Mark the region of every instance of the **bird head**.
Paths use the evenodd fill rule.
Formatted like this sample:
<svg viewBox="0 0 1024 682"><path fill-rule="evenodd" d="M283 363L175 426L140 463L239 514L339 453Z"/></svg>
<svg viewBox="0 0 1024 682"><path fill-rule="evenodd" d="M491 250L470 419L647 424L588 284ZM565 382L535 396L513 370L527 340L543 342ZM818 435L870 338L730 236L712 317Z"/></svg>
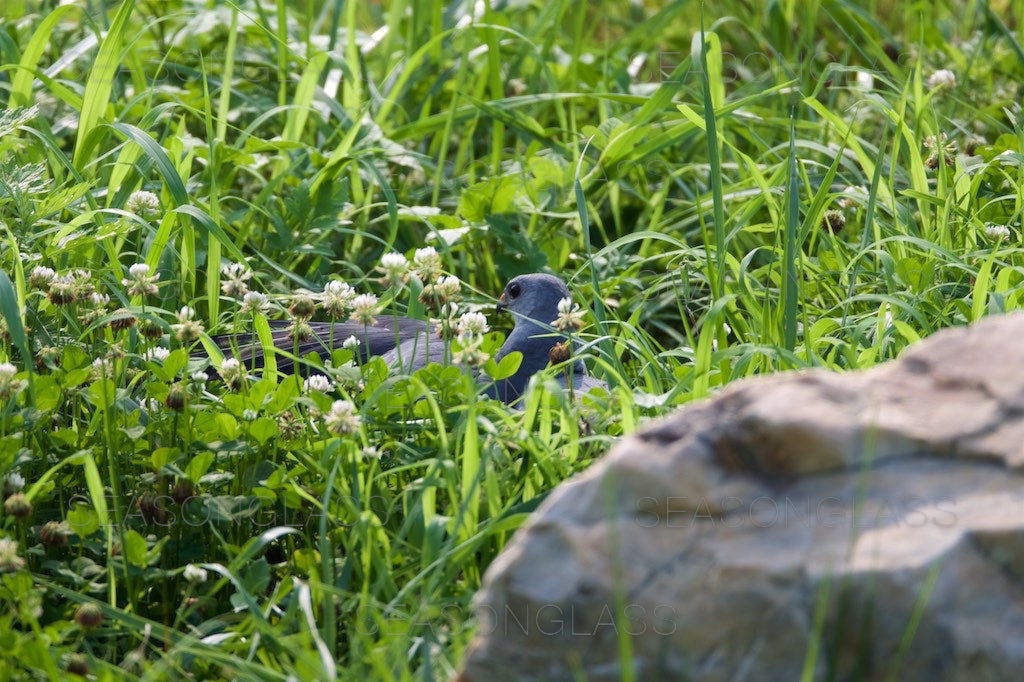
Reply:
<svg viewBox="0 0 1024 682"><path fill-rule="evenodd" d="M509 311L515 316L517 325L522 320L549 326L558 316L558 304L561 299L572 296L569 289L561 279L551 275L540 273L535 273L518 276L509 281L498 300L497 311Z"/></svg>

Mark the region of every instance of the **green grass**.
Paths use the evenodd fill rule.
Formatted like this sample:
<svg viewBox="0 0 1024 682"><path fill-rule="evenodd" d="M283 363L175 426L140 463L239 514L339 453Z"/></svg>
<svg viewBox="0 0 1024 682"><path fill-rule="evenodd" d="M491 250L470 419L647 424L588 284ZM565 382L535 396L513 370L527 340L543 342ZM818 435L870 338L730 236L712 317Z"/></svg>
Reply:
<svg viewBox="0 0 1024 682"><path fill-rule="evenodd" d="M487 566L546 494L640 424L745 376L813 366L842 371L874 366L936 330L1022 307L1023 132L1019 82L1024 82L1024 10L1015 3L728 2L484 3L480 17L441 2L128 2L7 2L0 23L0 227L2 355L19 373L0 387L0 470L8 502L19 478L32 512L0 515L0 536L19 544L0 557L0 670L12 678L84 664L96 676L428 679L449 676L473 633L469 603ZM395 376L380 361L340 372L333 395L307 391L294 379L259 373L237 388L191 380L200 343L177 339L175 312L190 305L208 334L268 330L300 288L318 293L332 276L379 297L387 311L425 317L416 279L398 290L378 283L380 256L430 246L463 283L465 302L490 305L508 278L543 269L562 275L593 314L582 336L589 365L613 386L609 397L575 403L538 389L521 412L472 398L475 389L460 366L433 366L411 377ZM242 261L253 275L245 285L270 297L269 314L241 312L238 297L223 295L221 266ZM354 433L328 432L323 416L340 397L353 401L362 419ZM159 275L157 294L133 295L122 282L137 262ZM38 266L67 276L64 297L31 275ZM933 88L928 79L940 68L955 72L955 85ZM101 609L98 627L80 625L85 602ZM157 195L155 211L138 204L139 190ZM162 361L145 355L158 345L170 351ZM345 367L352 353L338 350L333 366Z"/></svg>

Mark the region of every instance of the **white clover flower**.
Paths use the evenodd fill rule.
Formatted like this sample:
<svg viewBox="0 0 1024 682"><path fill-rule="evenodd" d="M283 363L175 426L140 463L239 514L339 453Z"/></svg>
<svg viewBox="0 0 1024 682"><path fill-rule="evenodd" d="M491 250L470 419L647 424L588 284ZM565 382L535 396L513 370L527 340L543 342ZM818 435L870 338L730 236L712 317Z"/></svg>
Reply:
<svg viewBox="0 0 1024 682"><path fill-rule="evenodd" d="M4 362L0 364L0 399L5 400L16 394L26 385L26 381L15 379L18 370L12 363Z"/></svg>
<svg viewBox="0 0 1024 682"><path fill-rule="evenodd" d="M92 363L92 376L93 380L98 380L111 377L113 373L113 363L107 358L96 358Z"/></svg>
<svg viewBox="0 0 1024 682"><path fill-rule="evenodd" d="M925 162L926 169L933 170L937 169L940 164L940 160L950 167L954 165L957 152L957 144L954 140L949 140L945 132L941 132L937 135L930 135L925 138L922 143L924 147L931 151Z"/></svg>
<svg viewBox="0 0 1024 682"><path fill-rule="evenodd" d="M258 412L254 409L248 408L243 410L241 416L243 421L250 422L255 421L258 417Z"/></svg>
<svg viewBox="0 0 1024 682"><path fill-rule="evenodd" d="M88 284L92 277L92 273L88 269L82 268L77 268L70 271L69 276L76 280L82 284Z"/></svg>
<svg viewBox="0 0 1024 682"><path fill-rule="evenodd" d="M855 77L856 88L866 91L871 91L874 87L874 78L873 74L867 71L857 70Z"/></svg>
<svg viewBox="0 0 1024 682"><path fill-rule="evenodd" d="M155 398L144 398L139 403L140 411L147 414L155 414L159 412L162 406L160 402Z"/></svg>
<svg viewBox="0 0 1024 682"><path fill-rule="evenodd" d="M144 360L156 362L163 362L170 355L170 350L166 348L157 346L149 349L143 354Z"/></svg>
<svg viewBox="0 0 1024 682"><path fill-rule="evenodd" d="M194 319L195 315L195 310L188 306L183 306L176 314L178 323L170 326L179 340L186 343L194 341L198 339L203 330L203 325L198 321Z"/></svg>
<svg viewBox="0 0 1024 682"><path fill-rule="evenodd" d="M486 334L489 330L486 318L481 312L466 312L459 317L456 324L456 332L460 335L481 335Z"/></svg>
<svg viewBox="0 0 1024 682"><path fill-rule="evenodd" d="M296 318L286 329L286 333L290 339L298 343L302 343L314 337L314 331L312 326L306 318Z"/></svg>
<svg viewBox="0 0 1024 682"><path fill-rule="evenodd" d="M461 296L461 283L457 276L450 275L438 279L436 283L437 290L442 297L446 300L451 300Z"/></svg>
<svg viewBox="0 0 1024 682"><path fill-rule="evenodd" d="M413 261L414 266L418 266L433 261L439 257L439 255L435 248L431 246L420 248L414 252Z"/></svg>
<svg viewBox="0 0 1024 682"><path fill-rule="evenodd" d="M384 453L377 448L372 446L367 446L362 449L362 456L367 459L380 459Z"/></svg>
<svg viewBox="0 0 1024 682"><path fill-rule="evenodd" d="M948 69L941 69L932 73L927 80L928 87L933 89L946 87L953 88L956 84L956 76L954 72Z"/></svg>
<svg viewBox="0 0 1024 682"><path fill-rule="evenodd" d="M352 299L352 309L351 320L367 325L372 325L376 323L374 316L377 312L378 298L372 294L361 294Z"/></svg>
<svg viewBox="0 0 1024 682"><path fill-rule="evenodd" d="M985 229L986 235L991 239L995 241L1002 241L1010 238L1011 232L1007 226L993 223L987 223Z"/></svg>
<svg viewBox="0 0 1024 682"><path fill-rule="evenodd" d="M579 330L584 324L582 310L574 303L570 297L565 297L560 300L557 306L558 316L555 320L551 321L552 326L559 331L572 331Z"/></svg>
<svg viewBox="0 0 1024 682"><path fill-rule="evenodd" d="M252 273L244 263L235 263L229 262L221 264L221 272L228 277L240 279L246 281L252 277Z"/></svg>
<svg viewBox="0 0 1024 682"><path fill-rule="evenodd" d="M441 314L440 318L433 320L435 336L440 339L449 339L458 334L458 330L460 314L459 312L460 308L459 304L455 302L446 302L441 306L439 311Z"/></svg>
<svg viewBox="0 0 1024 682"><path fill-rule="evenodd" d="M183 576L186 581L193 584L205 583L208 579L208 572L204 569L193 564L188 564L183 571Z"/></svg>
<svg viewBox="0 0 1024 682"><path fill-rule="evenodd" d="M209 378L206 372L200 370L195 372L190 375L192 381L198 384L203 384L208 381Z"/></svg>
<svg viewBox="0 0 1024 682"><path fill-rule="evenodd" d="M75 302L78 298L77 289L74 278L70 275L54 277L50 282L47 292L47 296L52 303L56 305L66 305Z"/></svg>
<svg viewBox="0 0 1024 682"><path fill-rule="evenodd" d="M332 319L341 319L346 316L356 297L355 289L345 282L340 280L332 280L326 283L320 298L324 309Z"/></svg>
<svg viewBox="0 0 1024 682"><path fill-rule="evenodd" d="M133 279L143 279L148 276L151 270L149 265L145 263L135 263L129 267L129 273Z"/></svg>
<svg viewBox="0 0 1024 682"><path fill-rule="evenodd" d="M260 313L265 314L269 308L269 304L267 296L259 292L249 291L244 294L242 301L242 312L252 314Z"/></svg>
<svg viewBox="0 0 1024 682"><path fill-rule="evenodd" d="M328 393L333 389L333 384L326 376L319 374L314 374L306 379L303 384L304 392L308 394L313 392Z"/></svg>
<svg viewBox="0 0 1024 682"><path fill-rule="evenodd" d="M380 282L387 286L397 287L406 282L409 276L409 264L404 255L397 253L388 253L383 255L377 269L384 274Z"/></svg>
<svg viewBox="0 0 1024 682"><path fill-rule="evenodd" d="M0 538L0 573L14 572L20 570L24 567L24 559L17 554L18 546L18 542L7 538Z"/></svg>
<svg viewBox="0 0 1024 682"><path fill-rule="evenodd" d="M345 349L354 352L359 348L360 342L354 335L351 335L343 341L342 346Z"/></svg>
<svg viewBox="0 0 1024 682"><path fill-rule="evenodd" d="M220 368L220 375L225 384L232 389L236 389L240 387L244 378L243 371L241 364L237 359L232 357L224 359Z"/></svg>
<svg viewBox="0 0 1024 682"><path fill-rule="evenodd" d="M14 378L18 371L15 365L8 362L0 363L0 381L9 381Z"/></svg>
<svg viewBox="0 0 1024 682"><path fill-rule="evenodd" d="M408 267L408 262L405 256L396 252L392 252L383 255L380 262L380 266L383 270L388 271L394 270L400 268Z"/></svg>
<svg viewBox="0 0 1024 682"><path fill-rule="evenodd" d="M44 266L35 266L31 272L29 278L29 283L34 289L44 290L48 288L50 284L56 276L56 272L51 268Z"/></svg>
<svg viewBox="0 0 1024 682"><path fill-rule="evenodd" d="M160 210L160 201L156 194L143 190L132 192L127 201L125 207L130 212L143 217L151 217L157 215Z"/></svg>
<svg viewBox="0 0 1024 682"><path fill-rule="evenodd" d="M457 277L449 275L450 276L438 276L433 283L425 285L419 297L420 301L426 305L439 309L446 305L450 305L461 298L461 283ZM449 313L454 312L450 308Z"/></svg>
<svg viewBox="0 0 1024 682"><path fill-rule="evenodd" d="M355 290L347 283L341 280L331 280L325 284L323 292L326 295L335 296L339 296L347 298L354 298L355 294Z"/></svg>
<svg viewBox="0 0 1024 682"><path fill-rule="evenodd" d="M130 266L129 271L130 278L122 279L122 284L127 287L128 293L133 296L141 296L154 295L159 291L156 282L159 278L159 274L150 275L150 267L145 263L137 263Z"/></svg>
<svg viewBox="0 0 1024 682"><path fill-rule="evenodd" d="M457 365L465 365L471 367L478 367L486 363L490 356L485 352L481 348L483 337L480 335L470 333L466 334L459 334L456 339L460 347L452 356L452 362Z"/></svg>
<svg viewBox="0 0 1024 682"><path fill-rule="evenodd" d="M244 297L249 291L247 281L252 277L252 273L243 263L227 263L222 264L221 271L224 276L224 280L221 285L221 289L224 295L236 298Z"/></svg>
<svg viewBox="0 0 1024 682"><path fill-rule="evenodd" d="M2 488L4 496L8 496L23 489L26 481L22 475L16 472L12 472L7 474L3 482Z"/></svg>
<svg viewBox="0 0 1024 682"><path fill-rule="evenodd" d="M362 420L356 410L355 405L349 400L335 400L330 410L325 417L325 422L329 431L338 435L351 434L358 431Z"/></svg>
<svg viewBox="0 0 1024 682"><path fill-rule="evenodd" d="M442 268L442 264L441 257L433 247L426 247L415 250L413 258L413 268L417 276L423 282L428 282L432 281L439 275Z"/></svg>
<svg viewBox="0 0 1024 682"><path fill-rule="evenodd" d="M88 305L87 309L80 310L80 318L84 324L91 324L105 313L110 300L110 296L99 292L93 291L85 297L85 301ZM132 324L131 317L125 322L126 317L121 319L111 322L111 326L125 325L121 328L126 328Z"/></svg>

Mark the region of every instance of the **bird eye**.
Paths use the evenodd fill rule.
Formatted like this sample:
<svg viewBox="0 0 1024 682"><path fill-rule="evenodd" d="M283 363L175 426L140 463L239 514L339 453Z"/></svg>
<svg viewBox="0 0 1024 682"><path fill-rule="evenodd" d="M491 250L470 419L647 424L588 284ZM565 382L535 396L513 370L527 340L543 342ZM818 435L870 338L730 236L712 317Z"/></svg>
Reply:
<svg viewBox="0 0 1024 682"><path fill-rule="evenodd" d="M517 298L521 292L521 288L520 284L514 282L509 284L508 289L509 296L512 298Z"/></svg>

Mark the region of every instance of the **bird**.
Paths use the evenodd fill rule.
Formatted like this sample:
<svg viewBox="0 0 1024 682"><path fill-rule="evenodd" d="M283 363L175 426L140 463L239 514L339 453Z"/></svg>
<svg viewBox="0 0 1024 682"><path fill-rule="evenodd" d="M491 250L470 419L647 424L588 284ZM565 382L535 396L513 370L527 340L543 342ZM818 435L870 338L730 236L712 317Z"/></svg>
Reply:
<svg viewBox="0 0 1024 682"><path fill-rule="evenodd" d="M512 352L520 352L522 357L519 367L510 377L499 379L486 385L483 392L487 395L509 404L517 403L526 393L530 378L552 362L553 349L566 340L565 334L556 330L553 326L560 313L558 304L565 299L571 300L571 293L564 281L553 275L542 273L518 275L508 282L498 300L496 311L512 313L515 325L493 359L498 362ZM439 340L431 339L425 331L414 331L397 346L383 354L384 361L391 366L400 366L405 373L412 373L432 362L443 362L448 348ZM608 388L606 383L588 374L585 364L577 359L566 372L558 373L557 380L566 389L571 375L573 390L586 392L595 387Z"/></svg>
<svg viewBox="0 0 1024 682"><path fill-rule="evenodd" d="M572 295L564 280L543 272L515 276L508 282L498 300L496 311L510 313L514 319L513 328L493 358L498 362L511 353L522 353L520 365L511 376L492 381L480 376L483 394L509 404L520 403L527 390L531 377L554 360L563 360L574 351L564 344L568 335L555 329L554 323L560 314L559 303ZM312 322L313 337L298 344L296 356L301 357L311 351L330 351L330 339L337 346L351 335L359 339L358 360L365 361L370 357L381 356L386 364L410 374L432 363L451 360L447 342L434 335L428 321L394 316L379 316L375 325L367 326L353 322L332 323ZM238 347L240 361L248 368L262 366L262 347L248 335L233 336L213 337L221 348ZM588 374L583 360L577 360L556 377L563 388L568 388L570 376L573 390L586 393L595 387L607 388L607 383ZM287 322L272 323L274 346L292 352L296 347L286 328ZM295 361L285 355L278 362L278 370L286 374L295 371ZM244 336L245 343L237 343Z"/></svg>

